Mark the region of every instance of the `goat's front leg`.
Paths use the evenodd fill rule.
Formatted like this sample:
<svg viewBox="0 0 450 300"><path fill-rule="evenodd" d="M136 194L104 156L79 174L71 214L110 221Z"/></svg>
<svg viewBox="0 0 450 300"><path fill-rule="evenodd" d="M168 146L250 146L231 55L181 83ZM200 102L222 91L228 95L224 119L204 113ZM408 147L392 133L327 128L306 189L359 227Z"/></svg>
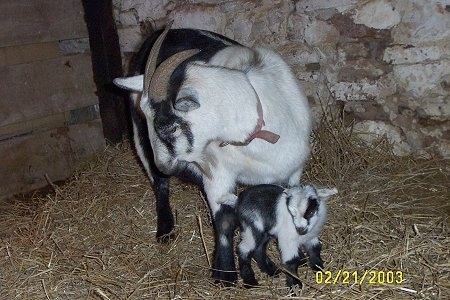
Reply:
<svg viewBox="0 0 450 300"><path fill-rule="evenodd" d="M237 226L237 217L235 211L235 207L237 196L231 192L234 188L234 181L226 181L224 175L220 180L208 179L204 179L204 187L208 202L212 213L215 233L215 249L213 269L213 277L217 283L221 283L227 286L231 285L237 282L237 276L233 248L233 240L234 232Z"/></svg>
<svg viewBox="0 0 450 300"><path fill-rule="evenodd" d="M174 220L169 200L169 182L168 178L162 178L155 177L155 183L154 183L156 198L157 227L156 239L160 242L167 242L174 239Z"/></svg>
<svg viewBox="0 0 450 300"><path fill-rule="evenodd" d="M153 185L156 198L157 230L156 237L159 242L168 242L173 238L174 232L174 219L169 200L169 181L168 177L161 173L156 166L154 160L153 153L149 137L147 121L137 112L136 105L138 95L134 93L130 96L134 99L130 102L130 110L133 128L135 149L148 176Z"/></svg>
<svg viewBox="0 0 450 300"><path fill-rule="evenodd" d="M323 265L323 261L320 255L321 254L321 250L322 248L320 240L318 238L314 238L309 242L304 245L306 251L309 257L310 266L313 270L318 271L319 271L323 270L324 266Z"/></svg>
<svg viewBox="0 0 450 300"><path fill-rule="evenodd" d="M278 237L278 241L281 254L281 258L282 262L286 269L289 273L286 276L286 286L291 287L291 289L294 285L298 285L301 289L303 283L298 279L297 272L298 268L304 261L304 255L300 251L298 243L292 239L289 235Z"/></svg>

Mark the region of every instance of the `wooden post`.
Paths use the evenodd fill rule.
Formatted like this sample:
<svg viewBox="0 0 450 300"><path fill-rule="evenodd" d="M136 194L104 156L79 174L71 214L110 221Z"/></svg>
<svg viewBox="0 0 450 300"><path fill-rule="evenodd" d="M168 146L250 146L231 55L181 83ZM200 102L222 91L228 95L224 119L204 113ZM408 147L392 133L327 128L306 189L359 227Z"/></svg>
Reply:
<svg viewBox="0 0 450 300"><path fill-rule="evenodd" d="M99 101L100 113L102 120L104 135L107 141L115 144L123 140L124 135L128 134L128 115L126 94L114 86L112 82L114 78L123 76L123 72L119 42L112 9L112 0L82 0L85 14L85 18L88 28L94 79L97 89L97 94Z"/></svg>

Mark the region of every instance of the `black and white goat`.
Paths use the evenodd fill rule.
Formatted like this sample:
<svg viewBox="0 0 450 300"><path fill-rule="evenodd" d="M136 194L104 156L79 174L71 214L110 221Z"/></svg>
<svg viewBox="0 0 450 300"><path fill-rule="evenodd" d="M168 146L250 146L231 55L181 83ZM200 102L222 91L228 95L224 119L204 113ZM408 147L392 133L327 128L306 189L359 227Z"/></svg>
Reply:
<svg viewBox="0 0 450 300"><path fill-rule="evenodd" d="M251 260L253 256L261 270L270 276L277 275L280 271L268 257L266 253L267 244L273 236L277 239L283 265L292 274L296 274L299 266L305 264L307 260L300 247L305 249L308 256L311 268L317 271L323 269L323 262L320 256L321 248L319 237L327 217L326 199L337 193L337 189L316 189L313 185L307 184L286 189L276 185L263 184L248 188L239 195L236 208L240 226L241 241L238 246L240 273L245 286L249 287L258 285L255 275L251 267ZM291 287L297 283L301 288L301 282L288 273L286 279L287 286Z"/></svg>
<svg viewBox="0 0 450 300"><path fill-rule="evenodd" d="M290 186L297 184L310 151L309 140L311 128L311 118L307 100L296 79L280 56L267 49L251 49L225 37L208 31L191 29L171 29L169 24L164 31L158 31L146 40L137 55L132 77L115 79L115 85L132 91L131 112L136 150L155 188L157 215L157 238L161 239L172 232L174 224L169 198L168 176L173 175L192 181L200 186L205 194L212 213L216 237L213 278L224 283L237 281L233 250L233 233L237 225L234 207L236 203L235 187L237 183L249 184L274 183Z"/></svg>

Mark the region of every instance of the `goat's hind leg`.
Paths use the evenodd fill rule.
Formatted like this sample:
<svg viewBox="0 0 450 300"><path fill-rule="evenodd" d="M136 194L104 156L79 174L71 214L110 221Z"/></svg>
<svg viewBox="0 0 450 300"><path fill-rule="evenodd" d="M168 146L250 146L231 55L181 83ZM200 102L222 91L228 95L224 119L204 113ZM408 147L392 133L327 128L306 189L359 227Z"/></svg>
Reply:
<svg viewBox="0 0 450 300"><path fill-rule="evenodd" d="M237 248L240 273L244 283L244 287L249 288L254 287L258 285L258 281L256 280L254 272L251 266L251 260L254 254L256 244L255 243L255 237L251 228L241 223L241 228L240 232L241 236L241 241Z"/></svg>
<svg viewBox="0 0 450 300"><path fill-rule="evenodd" d="M275 264L267 255L267 245L270 240L270 238L268 234L263 234L261 240L256 242L257 246L255 250L255 254L254 255L259 267L261 270L263 272L270 276L274 276L280 273L281 271Z"/></svg>

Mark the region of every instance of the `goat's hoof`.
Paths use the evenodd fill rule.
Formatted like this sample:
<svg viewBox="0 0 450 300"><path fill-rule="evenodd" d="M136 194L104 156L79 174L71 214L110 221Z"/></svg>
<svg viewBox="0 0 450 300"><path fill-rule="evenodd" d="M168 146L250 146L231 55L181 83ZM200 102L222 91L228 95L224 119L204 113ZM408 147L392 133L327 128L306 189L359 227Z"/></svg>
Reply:
<svg viewBox="0 0 450 300"><path fill-rule="evenodd" d="M288 286L291 291L293 291L297 289L302 289L303 285L300 281L299 281L295 283L289 286Z"/></svg>
<svg viewBox="0 0 450 300"><path fill-rule="evenodd" d="M302 289L303 286L302 282L297 279L293 278L287 278L286 286L292 291L295 289Z"/></svg>
<svg viewBox="0 0 450 300"><path fill-rule="evenodd" d="M279 274L283 272L278 268L275 268L270 270L267 273L267 275L272 277L275 276L279 275Z"/></svg>
<svg viewBox="0 0 450 300"><path fill-rule="evenodd" d="M162 243L168 243L174 241L176 237L176 234L174 230L171 231L171 232L164 234L157 233L156 237L157 241L157 242Z"/></svg>
<svg viewBox="0 0 450 300"><path fill-rule="evenodd" d="M301 291L303 286L301 282L300 282L298 283L297 283L293 285L289 286L289 294L292 295L299 296L301 295Z"/></svg>
<svg viewBox="0 0 450 300"><path fill-rule="evenodd" d="M238 280L236 271L214 271L213 274L213 278L215 283L221 285L225 287L229 287L233 286L237 283L237 279Z"/></svg>
<svg viewBox="0 0 450 300"><path fill-rule="evenodd" d="M324 269L323 262L322 260L313 260L315 261L311 261L310 264L311 269L315 271L322 271Z"/></svg>
<svg viewBox="0 0 450 300"><path fill-rule="evenodd" d="M243 284L243 287L247 289L254 288L258 286L259 285L257 280L255 279L251 279L253 280L245 280Z"/></svg>

